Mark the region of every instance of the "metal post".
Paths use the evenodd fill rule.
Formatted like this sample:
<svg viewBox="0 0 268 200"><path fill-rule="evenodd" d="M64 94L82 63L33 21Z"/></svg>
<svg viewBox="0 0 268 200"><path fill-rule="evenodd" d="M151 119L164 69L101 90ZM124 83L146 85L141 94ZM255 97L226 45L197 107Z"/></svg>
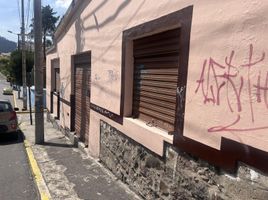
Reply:
<svg viewBox="0 0 268 200"><path fill-rule="evenodd" d="M27 75L27 81L28 89L29 103L30 118L30 124L32 125L33 124L32 119L32 112L31 97L31 84L32 86L31 82L32 84L31 79L31 72L28 72Z"/></svg>
<svg viewBox="0 0 268 200"><path fill-rule="evenodd" d="M17 43L18 47L17 45L18 50L20 50L20 43L19 38L20 34L17 34L18 38L18 45Z"/></svg>
<svg viewBox="0 0 268 200"><path fill-rule="evenodd" d="M32 119L32 111L31 98L31 88L29 84L28 88L29 96L29 104L30 118L30 124L32 125L33 124Z"/></svg>
<svg viewBox="0 0 268 200"><path fill-rule="evenodd" d="M43 70L42 65L43 61L42 54L42 23L41 4L41 0L34 0L34 33L35 49L34 53L35 61L35 66L34 70L35 74L34 78L35 88L35 142L36 144L40 144L44 143L44 124L43 103Z"/></svg>
<svg viewBox="0 0 268 200"><path fill-rule="evenodd" d="M18 85L19 86L18 89L18 99L22 98L20 96L21 89L19 88L22 86Z"/></svg>
<svg viewBox="0 0 268 200"><path fill-rule="evenodd" d="M22 25L21 29L22 43L22 75L23 91L23 110L27 110L27 93L26 76L26 60L25 43L25 31L24 14L24 0L21 0L22 10Z"/></svg>
<svg viewBox="0 0 268 200"><path fill-rule="evenodd" d="M19 39L20 34L17 34L18 38L18 50L19 52L21 48L20 45L20 37ZM18 90L18 99L22 98L20 97L21 87L19 84L18 87L19 85Z"/></svg>

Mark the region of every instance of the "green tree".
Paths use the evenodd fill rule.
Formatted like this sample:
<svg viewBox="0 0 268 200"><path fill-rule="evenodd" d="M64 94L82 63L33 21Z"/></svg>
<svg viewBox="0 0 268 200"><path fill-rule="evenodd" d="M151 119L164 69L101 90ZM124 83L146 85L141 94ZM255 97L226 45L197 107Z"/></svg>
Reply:
<svg viewBox="0 0 268 200"><path fill-rule="evenodd" d="M53 11L53 7L52 9L49 5L42 7L42 21L43 39L43 43L44 59L45 57L46 45L48 44L47 41L47 36L51 36L53 35L55 30L56 30L56 24L59 19L59 16L55 16L56 14L57 13Z"/></svg>
<svg viewBox="0 0 268 200"><path fill-rule="evenodd" d="M0 72L7 77L10 76L10 70L9 66L10 58L8 57L0 57Z"/></svg>
<svg viewBox="0 0 268 200"><path fill-rule="evenodd" d="M10 75L12 82L18 85L22 85L22 64L21 51L17 50L13 52L12 51L10 58L9 66L8 67L10 71ZM34 64L34 53L32 52L26 52L26 73L31 72Z"/></svg>
<svg viewBox="0 0 268 200"><path fill-rule="evenodd" d="M47 38L49 37L51 38L54 33L56 29L56 23L58 22L59 18L59 16L55 16L56 14L50 6L51 5L46 5L48 6L42 6L42 26L43 44L43 48L44 60L46 56L46 48L52 45L52 41ZM32 29L31 31L33 34L33 22L31 25ZM33 18L32 21L34 21Z"/></svg>

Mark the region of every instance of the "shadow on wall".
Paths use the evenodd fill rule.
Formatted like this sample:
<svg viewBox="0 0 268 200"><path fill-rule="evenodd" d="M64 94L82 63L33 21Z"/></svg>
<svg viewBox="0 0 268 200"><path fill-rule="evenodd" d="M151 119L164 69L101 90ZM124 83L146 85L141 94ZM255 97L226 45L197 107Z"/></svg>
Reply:
<svg viewBox="0 0 268 200"><path fill-rule="evenodd" d="M91 1L92 0L84 0L79 6L79 7L71 17L70 21L66 24L65 23L66 27L64 27L64 32L60 34L58 38L57 37L57 42L54 44L60 43L63 38L67 35L71 37L75 37L75 35L68 33L70 29L70 28L77 20L81 15L81 14L85 9L86 8L87 8Z"/></svg>
<svg viewBox="0 0 268 200"><path fill-rule="evenodd" d="M91 82L91 85L97 88L102 92L106 94L109 94L109 96L117 98L120 98L120 95L116 93L109 90L102 86L102 84L99 84L95 82Z"/></svg>
<svg viewBox="0 0 268 200"><path fill-rule="evenodd" d="M132 1L130 0L126 0L121 3L112 15L108 16L105 20L99 23L96 14L96 12L102 8L108 1L109 0L104 0L90 13L85 17L82 20L81 17L81 12L80 14L75 22L75 28L76 34L75 32L76 46L76 53L82 52L85 45L85 39L84 32L89 30L96 29L99 33L100 28L104 27L106 25L116 19L116 18L125 7L126 9L127 5ZM95 23L95 25L87 27L84 26L84 21L88 20L88 19L93 16Z"/></svg>
<svg viewBox="0 0 268 200"><path fill-rule="evenodd" d="M96 16L96 11L101 8L107 1L108 0L104 0L100 5L102 5L102 6L98 6L97 9L96 9L85 17L84 20L86 20L92 16L92 14L95 20L96 24L95 26L90 26L85 28L85 30L89 30L96 29L98 30L106 25L116 19L116 18L125 7L126 9L127 5L132 1L130 0L126 0L121 3L113 14L107 17L106 19L99 23Z"/></svg>
<svg viewBox="0 0 268 200"><path fill-rule="evenodd" d="M144 0L139 4L141 5L138 5L135 11L132 16L129 17L129 18L123 26L121 30L118 31L118 33L110 43L108 44L106 49L104 50L103 51L98 57L98 58L95 59L95 62L103 58L103 57L111 48L112 47L113 47L114 42L119 38L117 37L121 37L122 33L128 26L132 20L137 14L140 10L144 4L145 2L145 0ZM86 27L86 30L89 30L89 27ZM102 27L104 26L102 22L102 24L101 28ZM97 27L100 28L100 26Z"/></svg>
<svg viewBox="0 0 268 200"><path fill-rule="evenodd" d="M79 16L75 23L75 29L76 33L75 31L76 45L76 53L82 52L85 44L84 30L85 30L83 23L82 19L81 21L81 16Z"/></svg>
<svg viewBox="0 0 268 200"><path fill-rule="evenodd" d="M71 87L70 85L71 83L70 76L66 76L63 78L61 78L60 96L60 97L64 99L66 98L65 95L66 88ZM60 111L61 111L60 113L60 117L63 124L63 128L68 127L66 124L66 118L65 113L70 111L66 111L64 106L62 101L60 105L61 106ZM64 82L65 84L65 85L63 84Z"/></svg>

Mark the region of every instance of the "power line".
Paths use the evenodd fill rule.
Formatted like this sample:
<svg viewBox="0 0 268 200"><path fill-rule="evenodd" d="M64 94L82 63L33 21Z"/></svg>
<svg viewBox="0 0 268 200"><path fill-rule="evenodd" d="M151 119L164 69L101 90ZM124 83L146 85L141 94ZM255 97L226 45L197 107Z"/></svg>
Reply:
<svg viewBox="0 0 268 200"><path fill-rule="evenodd" d="M29 9L30 15L29 13L30 17L29 20L33 20L32 21L33 24L34 13L34 9L32 6L32 9ZM32 30L30 30L32 33L33 34L33 30L32 32L33 28L32 26ZM30 23L28 28L30 28L30 24L31 25ZM33 35L31 36L33 37ZM29 31L28 30L28 32L29 32Z"/></svg>
<svg viewBox="0 0 268 200"><path fill-rule="evenodd" d="M20 4L19 0L17 0L18 13L19 17L20 25L22 21L21 18Z"/></svg>
<svg viewBox="0 0 268 200"><path fill-rule="evenodd" d="M27 95L26 78L26 62L25 39L25 19L24 15L25 11L24 6L24 0L21 0L22 20L21 32L22 44L22 73L23 91L23 110L27 110Z"/></svg>
<svg viewBox="0 0 268 200"><path fill-rule="evenodd" d="M26 25L26 32L28 32L29 26L28 28L29 24L29 15L31 6L30 8L31 3L30 5L30 0L28 0L27 10L26 14L27 12Z"/></svg>

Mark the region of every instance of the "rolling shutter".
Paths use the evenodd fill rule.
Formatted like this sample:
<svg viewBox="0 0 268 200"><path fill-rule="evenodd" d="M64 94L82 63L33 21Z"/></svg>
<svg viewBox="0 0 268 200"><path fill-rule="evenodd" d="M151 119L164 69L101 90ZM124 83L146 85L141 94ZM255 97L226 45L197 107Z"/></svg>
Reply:
<svg viewBox="0 0 268 200"><path fill-rule="evenodd" d="M133 96L133 117L138 118L148 123L147 125L160 127L168 131L174 131L176 104L176 93L178 77L179 57L179 41L180 29L175 29L139 39L133 41L134 63L134 87Z"/></svg>
<svg viewBox="0 0 268 200"><path fill-rule="evenodd" d="M59 68L55 68L55 91L58 92L60 91L60 69Z"/></svg>
<svg viewBox="0 0 268 200"><path fill-rule="evenodd" d="M91 54L89 53L84 53L82 54L77 55L74 57L75 75L75 85L74 83L75 89L74 87L75 95L75 131L79 139L87 145L88 143L89 128L90 112L90 90L91 78L90 80L91 72Z"/></svg>

